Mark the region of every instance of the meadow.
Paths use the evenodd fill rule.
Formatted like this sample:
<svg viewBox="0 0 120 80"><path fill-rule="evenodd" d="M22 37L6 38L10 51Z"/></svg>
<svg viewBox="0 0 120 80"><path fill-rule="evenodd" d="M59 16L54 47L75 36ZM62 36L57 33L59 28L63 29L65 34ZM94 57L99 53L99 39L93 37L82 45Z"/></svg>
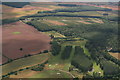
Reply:
<svg viewBox="0 0 120 80"><path fill-rule="evenodd" d="M40 64L41 64L48 60L49 56L49 54L47 53L45 54L39 54L32 56L20 59L16 60L13 61L7 64L2 66L3 70L2 74L5 75L8 73L15 71L17 71L21 69L26 69L24 68L34 66Z"/></svg>

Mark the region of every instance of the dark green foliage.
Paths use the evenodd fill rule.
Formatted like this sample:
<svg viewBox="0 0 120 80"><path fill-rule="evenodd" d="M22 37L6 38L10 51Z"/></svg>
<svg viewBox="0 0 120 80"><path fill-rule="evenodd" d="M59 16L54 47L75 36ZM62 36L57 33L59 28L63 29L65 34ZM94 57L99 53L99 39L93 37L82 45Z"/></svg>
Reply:
<svg viewBox="0 0 120 80"><path fill-rule="evenodd" d="M77 77L75 78L72 79L74 80L81 80Z"/></svg>
<svg viewBox="0 0 120 80"><path fill-rule="evenodd" d="M71 64L75 66L75 67L80 69L82 72L86 72L90 70L91 70L93 65L91 60L86 56L81 48L77 46L75 49L75 56L74 56L72 61Z"/></svg>
<svg viewBox="0 0 120 80"><path fill-rule="evenodd" d="M43 53L48 53L48 50L44 50Z"/></svg>
<svg viewBox="0 0 120 80"><path fill-rule="evenodd" d="M24 16L24 18L37 17L78 17L91 18L101 18L102 19L104 17L94 16L87 16L81 15L69 14L65 14L57 13L57 11L53 12L46 13L46 12L42 14L37 14L28 16ZM67 12L68 12L70 11L65 11ZM63 12L64 12L64 11L60 11ZM42 12L37 12L40 13ZM74 12L74 11L73 10L73 12ZM79 10L79 12L80 12L80 11Z"/></svg>
<svg viewBox="0 0 120 80"><path fill-rule="evenodd" d="M55 38L54 37L54 35L50 35L51 39Z"/></svg>
<svg viewBox="0 0 120 80"><path fill-rule="evenodd" d="M13 61L13 59L8 59L8 62L6 63L9 63Z"/></svg>
<svg viewBox="0 0 120 80"><path fill-rule="evenodd" d="M81 46L76 46L75 49L75 53L73 54L78 55L84 55L84 51L83 48L79 47Z"/></svg>
<svg viewBox="0 0 120 80"><path fill-rule="evenodd" d="M31 69L31 70L38 71L42 71L44 68L46 63L42 63L44 64L38 64L38 66Z"/></svg>
<svg viewBox="0 0 120 80"><path fill-rule="evenodd" d="M58 6L62 6L71 7L75 7L79 5L74 4L58 4Z"/></svg>
<svg viewBox="0 0 120 80"><path fill-rule="evenodd" d="M59 44L57 43L59 42L53 41L52 44L51 48L52 46L52 54L55 56L59 54L61 50L61 45Z"/></svg>
<svg viewBox="0 0 120 80"><path fill-rule="evenodd" d="M26 23L28 24L35 27L38 31L43 31L43 32L47 31L51 31L54 30L52 27L46 24L40 23L42 22L36 21L34 21L36 20L32 21Z"/></svg>
<svg viewBox="0 0 120 80"><path fill-rule="evenodd" d="M119 47L120 43L120 41L119 43L120 39L118 35L111 35L111 36L108 41L108 44L109 48L112 48L111 52L120 52L120 45Z"/></svg>
<svg viewBox="0 0 120 80"><path fill-rule="evenodd" d="M18 71L23 71L25 69L21 69Z"/></svg>
<svg viewBox="0 0 120 80"><path fill-rule="evenodd" d="M89 60L90 59L83 55L77 55L75 56L74 57L71 63L73 65L77 68L81 70L82 72L86 72L92 69L92 62L93 61Z"/></svg>
<svg viewBox="0 0 120 80"><path fill-rule="evenodd" d="M7 24L19 21L19 19L17 18L13 18L11 19L3 19L2 22L3 26L5 24Z"/></svg>
<svg viewBox="0 0 120 80"><path fill-rule="evenodd" d="M112 62L104 59L101 59L100 61L100 65L101 69L103 69L105 77L106 76L116 75L120 73L120 67Z"/></svg>
<svg viewBox="0 0 120 80"><path fill-rule="evenodd" d="M30 54L26 54L26 55L23 56L25 57L33 56Z"/></svg>
<svg viewBox="0 0 120 80"><path fill-rule="evenodd" d="M101 53L104 57L105 58L108 60L109 60L120 66L120 60L119 60L112 56L107 52L102 52L104 53Z"/></svg>
<svg viewBox="0 0 120 80"><path fill-rule="evenodd" d="M64 50L61 54L61 58L64 60L69 58L70 57L71 49L72 51L72 46L66 46Z"/></svg>
<svg viewBox="0 0 120 80"><path fill-rule="evenodd" d="M39 66L39 67L31 69L32 70L37 71L41 71L45 68L43 66Z"/></svg>
<svg viewBox="0 0 120 80"><path fill-rule="evenodd" d="M3 5L5 5L17 8L21 8L25 6L25 5L29 5L31 3L27 2L2 2Z"/></svg>

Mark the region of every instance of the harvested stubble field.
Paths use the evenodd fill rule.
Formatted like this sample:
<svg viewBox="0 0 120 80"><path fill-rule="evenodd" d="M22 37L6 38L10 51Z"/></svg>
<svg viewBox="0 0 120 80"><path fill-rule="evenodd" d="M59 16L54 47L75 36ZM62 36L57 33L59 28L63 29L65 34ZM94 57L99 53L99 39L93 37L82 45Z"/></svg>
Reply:
<svg viewBox="0 0 120 80"><path fill-rule="evenodd" d="M5 19L11 18L15 18L23 16L30 15L37 13L39 11L50 11L54 9L52 9L43 7L39 7L27 5L22 8L14 8L9 6L3 5L2 4L2 8L3 12L2 10L3 13L2 18ZM9 12L9 13L8 14L8 12Z"/></svg>
<svg viewBox="0 0 120 80"><path fill-rule="evenodd" d="M109 54L116 58L120 60L120 53L114 53L110 52Z"/></svg>
<svg viewBox="0 0 120 80"><path fill-rule="evenodd" d="M3 25L2 34L3 34L2 37L3 35L2 39L3 43L2 41L3 50L2 50L4 55L11 59L15 59L17 58L24 57L26 55L30 54L32 55L40 52L45 50L49 50L50 48L50 43L49 45L50 39L50 37L49 36L42 33L38 31L33 27L26 24L23 24L25 23L18 21L20 22L17 22L9 24ZM22 47L22 51L21 49Z"/></svg>

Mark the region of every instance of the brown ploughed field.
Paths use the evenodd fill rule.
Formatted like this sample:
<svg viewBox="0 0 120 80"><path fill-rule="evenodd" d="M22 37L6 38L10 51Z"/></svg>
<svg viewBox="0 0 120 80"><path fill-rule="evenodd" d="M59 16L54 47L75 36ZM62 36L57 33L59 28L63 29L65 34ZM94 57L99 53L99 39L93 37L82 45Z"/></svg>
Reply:
<svg viewBox="0 0 120 80"><path fill-rule="evenodd" d="M3 41L2 44L3 48L2 51L3 49L3 54L9 58L12 59L16 59L24 56L28 54L31 54L32 55L40 52L45 50L49 50L50 48L50 43L49 45L50 39L50 37L38 31L33 27L26 24L20 21L18 22L17 22L9 24L3 25L2 34L3 34L2 41Z"/></svg>

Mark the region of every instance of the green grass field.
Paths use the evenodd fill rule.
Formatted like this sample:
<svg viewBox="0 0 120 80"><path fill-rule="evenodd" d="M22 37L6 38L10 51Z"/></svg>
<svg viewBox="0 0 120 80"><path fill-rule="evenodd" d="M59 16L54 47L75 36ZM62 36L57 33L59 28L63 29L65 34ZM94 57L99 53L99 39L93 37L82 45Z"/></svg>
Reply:
<svg viewBox="0 0 120 80"><path fill-rule="evenodd" d="M2 66L3 71L2 74L6 74L10 72L20 70L18 69L23 69L27 67L34 66L38 64L43 63L48 60L48 54L47 53L45 54L40 54L29 57L19 59L9 63Z"/></svg>
<svg viewBox="0 0 120 80"><path fill-rule="evenodd" d="M65 37L65 36L55 31L49 31L47 32L42 32L44 33L50 35L48 36L52 35L56 38L57 37Z"/></svg>
<svg viewBox="0 0 120 80"><path fill-rule="evenodd" d="M101 69L99 63L97 66L96 62L93 62L93 71L87 73L93 76L94 71L95 72L100 73L100 76L103 76L103 70Z"/></svg>
<svg viewBox="0 0 120 80"><path fill-rule="evenodd" d="M21 34L21 32L13 32L13 34Z"/></svg>
<svg viewBox="0 0 120 80"><path fill-rule="evenodd" d="M37 74L35 74L29 78L72 78L71 75L68 74L64 72L62 72L58 70L45 70Z"/></svg>

